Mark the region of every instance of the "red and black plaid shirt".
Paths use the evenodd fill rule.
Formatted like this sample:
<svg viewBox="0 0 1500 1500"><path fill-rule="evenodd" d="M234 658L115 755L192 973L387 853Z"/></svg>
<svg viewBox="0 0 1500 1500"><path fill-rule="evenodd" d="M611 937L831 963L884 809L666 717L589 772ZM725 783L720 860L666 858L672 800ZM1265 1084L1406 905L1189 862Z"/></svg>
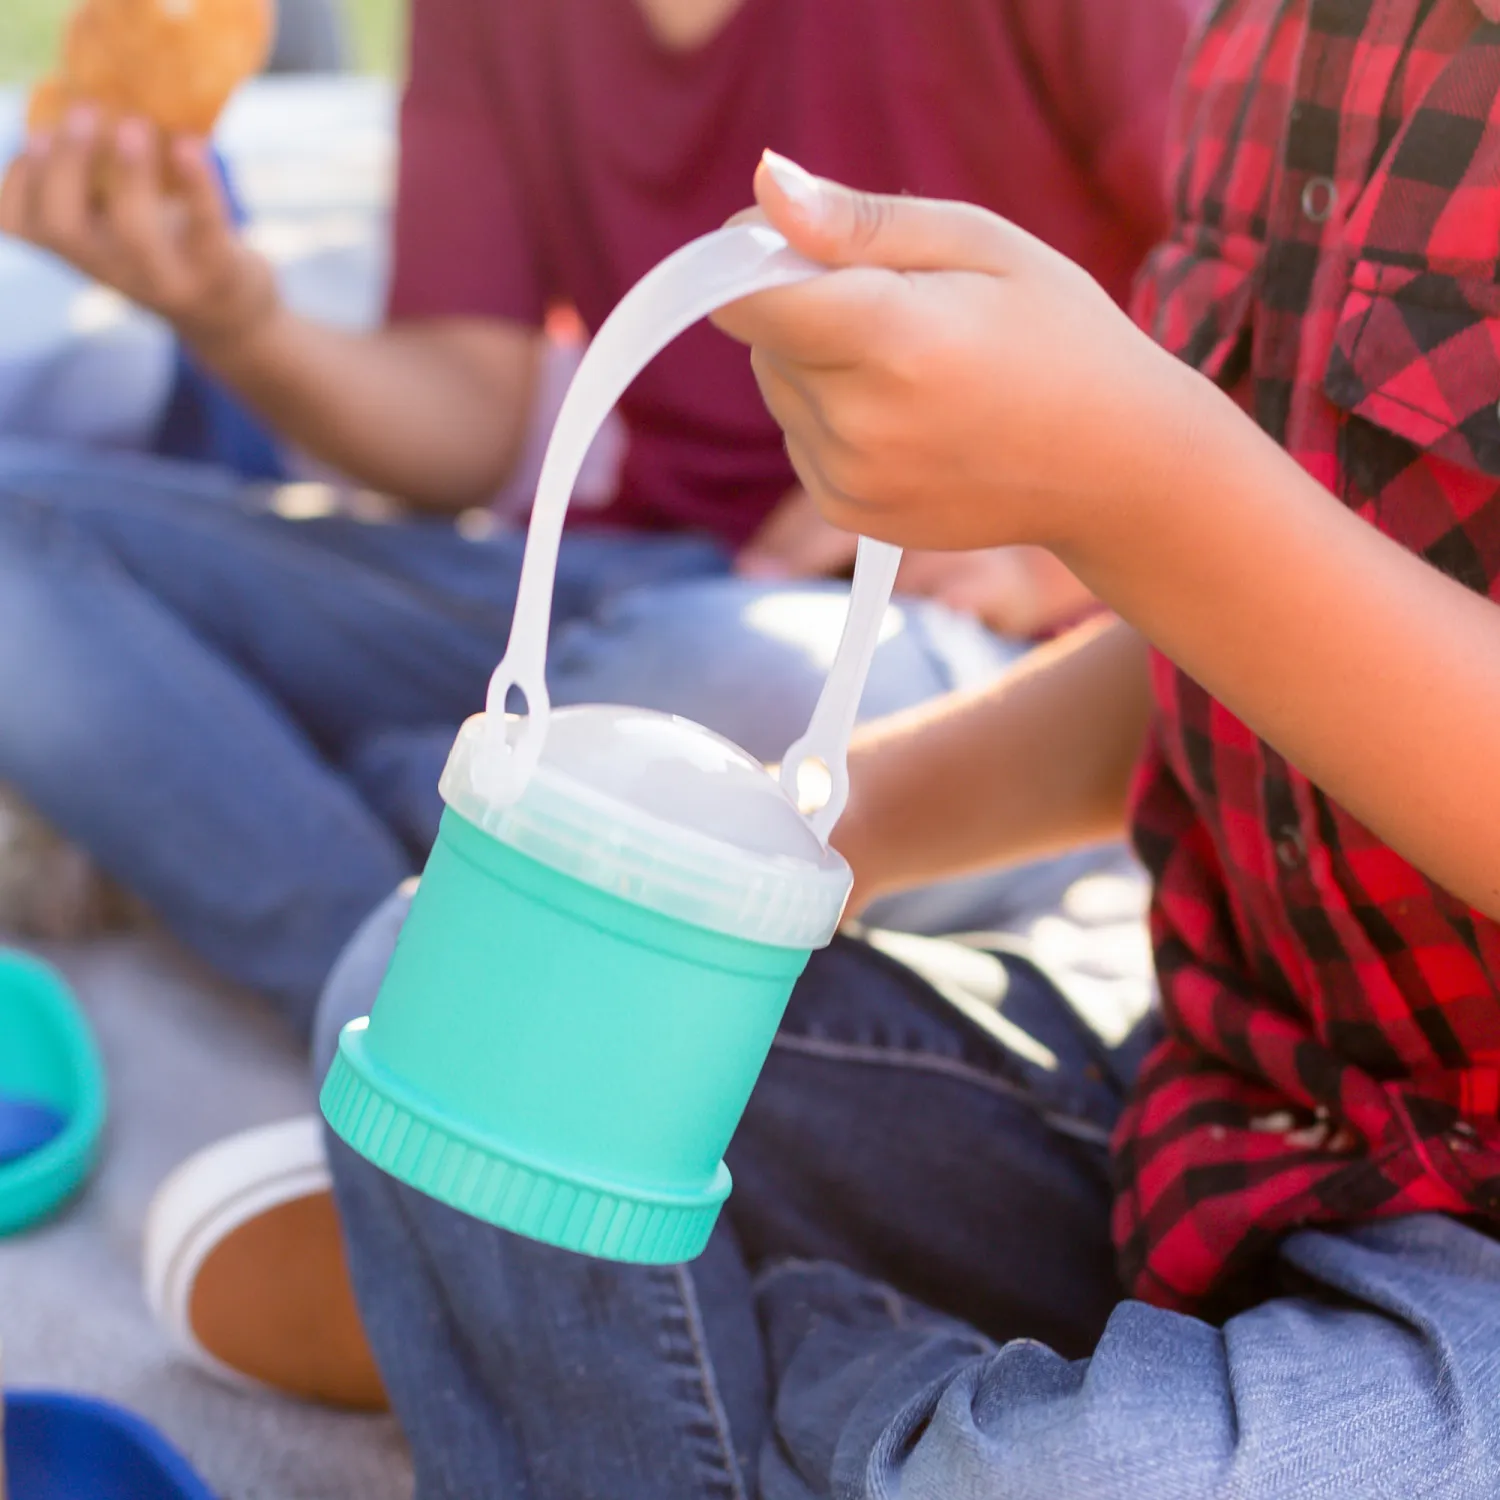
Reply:
<svg viewBox="0 0 1500 1500"><path fill-rule="evenodd" d="M1422 878L1181 672L1157 658L1155 734L1137 786L1136 842L1157 883L1152 924L1169 1038L1152 1054L1117 1137L1116 1239L1131 1290L1155 1303L1221 1313L1255 1296L1270 1245L1294 1226L1439 1210L1500 1230L1500 927ZM1138 318L1161 342L1230 390L1309 472L1371 523L1471 589L1500 598L1500 0L1220 0L1197 39L1182 82L1174 138L1175 229L1147 266L1138 296Z"/></svg>

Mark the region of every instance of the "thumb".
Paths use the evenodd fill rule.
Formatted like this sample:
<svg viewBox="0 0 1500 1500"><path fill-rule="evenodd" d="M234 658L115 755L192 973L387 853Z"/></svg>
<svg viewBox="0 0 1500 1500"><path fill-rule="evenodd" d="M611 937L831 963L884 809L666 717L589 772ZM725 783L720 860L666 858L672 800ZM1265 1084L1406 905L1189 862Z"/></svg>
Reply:
<svg viewBox="0 0 1500 1500"><path fill-rule="evenodd" d="M789 159L769 150L764 152L755 177L755 197L767 220L803 255L826 266L876 266L898 271L961 270L1003 275L1017 268L1039 242L1001 217L970 204L861 192L813 175Z"/></svg>

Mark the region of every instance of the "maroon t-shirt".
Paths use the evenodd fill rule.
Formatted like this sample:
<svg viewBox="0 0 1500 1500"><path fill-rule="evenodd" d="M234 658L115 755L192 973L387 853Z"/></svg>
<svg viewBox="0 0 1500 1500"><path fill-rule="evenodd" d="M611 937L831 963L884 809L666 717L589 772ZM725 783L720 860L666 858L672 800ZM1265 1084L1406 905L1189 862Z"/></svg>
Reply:
<svg viewBox="0 0 1500 1500"><path fill-rule="evenodd" d="M657 39L635 0L415 0L411 74L403 106L391 320L479 314L539 325L551 303L567 302L595 329L630 286L663 257L748 204L756 160L768 145L817 172L868 190L970 200L998 210L1082 263L1122 300L1138 262L1166 225L1161 155L1170 88L1198 0L747 0L717 35L691 52L672 51ZM616 502L600 515L618 525L703 531L740 544L795 481L778 430L762 406L744 349L703 325L673 343L620 403L630 436Z"/></svg>

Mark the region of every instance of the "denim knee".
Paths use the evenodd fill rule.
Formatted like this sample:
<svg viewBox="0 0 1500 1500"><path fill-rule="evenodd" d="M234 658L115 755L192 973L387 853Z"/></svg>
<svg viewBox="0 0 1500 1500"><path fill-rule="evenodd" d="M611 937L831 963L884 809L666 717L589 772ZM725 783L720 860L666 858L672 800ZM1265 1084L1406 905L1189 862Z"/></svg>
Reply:
<svg viewBox="0 0 1500 1500"><path fill-rule="evenodd" d="M417 883L416 878L404 882L364 922L351 939L330 974L323 991L314 1023L311 1062L314 1080L321 1085L334 1058L341 1030L351 1021L368 1015L384 978Z"/></svg>
<svg viewBox="0 0 1500 1500"><path fill-rule="evenodd" d="M8 435L0 437L0 493L36 474L48 472L66 461L66 450L48 443L29 438Z"/></svg>
<svg viewBox="0 0 1500 1500"><path fill-rule="evenodd" d="M109 548L80 523L75 509L69 507L67 482L41 460L33 448L0 440L0 558L19 571L19 578L39 582L32 598L50 601L56 591L51 581L43 582L44 569L61 570L55 575L69 581L93 579L114 566ZM14 585L7 584L6 593L14 592Z"/></svg>
<svg viewBox="0 0 1500 1500"><path fill-rule="evenodd" d="M111 474L128 471L129 458L81 446L4 434L0 439L0 496L7 499L18 495L45 496L91 482L95 487L107 482Z"/></svg>

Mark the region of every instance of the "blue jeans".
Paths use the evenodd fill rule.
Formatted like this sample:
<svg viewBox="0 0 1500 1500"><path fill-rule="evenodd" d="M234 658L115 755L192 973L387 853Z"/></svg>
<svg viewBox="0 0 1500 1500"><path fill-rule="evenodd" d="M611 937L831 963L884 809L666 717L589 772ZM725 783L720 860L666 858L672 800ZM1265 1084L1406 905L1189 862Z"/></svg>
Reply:
<svg viewBox="0 0 1500 1500"><path fill-rule="evenodd" d="M903 938L898 963L878 934L869 944L842 939L811 962L730 1153L736 1188L707 1254L689 1266L646 1268L599 1263L513 1238L408 1190L332 1142L334 1177L361 1308L396 1411L412 1443L419 1500L1359 1500L1492 1500L1500 1491L1500 1244L1439 1215L1288 1236L1278 1252L1278 1295L1219 1327L1120 1298L1109 1245L1107 1140L1150 1027L1110 1052L1041 974L1016 957ZM325 1068L339 1024L368 1010L406 909L399 897L373 916L333 975L319 1018L315 1066Z"/></svg>
<svg viewBox="0 0 1500 1500"><path fill-rule="evenodd" d="M488 677L506 645L524 538L513 531L470 540L444 520L374 523L339 514L297 520L282 512L294 491L249 487L206 467L0 440L0 736L0 778L153 907L169 929L223 973L271 997L305 1031L328 970L362 918L425 857L441 810L436 783L458 722L482 706ZM844 590L837 586L774 590L736 582L716 544L685 537L571 534L559 559L550 672L555 702L621 701L686 714L772 760L804 729L841 624ZM864 709L885 713L996 674L1022 649L936 607L907 607L877 656ZM938 919L1000 920L1010 903L1043 901L1080 867L1075 859L943 893Z"/></svg>

